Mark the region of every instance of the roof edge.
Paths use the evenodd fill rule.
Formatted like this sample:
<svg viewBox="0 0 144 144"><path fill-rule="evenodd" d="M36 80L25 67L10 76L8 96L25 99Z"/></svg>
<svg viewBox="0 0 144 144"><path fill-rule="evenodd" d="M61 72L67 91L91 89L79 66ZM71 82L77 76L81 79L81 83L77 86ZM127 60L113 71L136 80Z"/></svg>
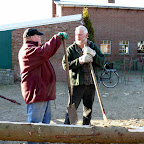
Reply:
<svg viewBox="0 0 144 144"><path fill-rule="evenodd" d="M129 7L125 6L111 5L102 5L88 4L84 4L76 3L72 4L64 3L57 1L59 2L55 1L54 3L60 6L67 7L91 7L102 8L106 8L121 9L129 9L140 10L144 10L144 8L142 7Z"/></svg>
<svg viewBox="0 0 144 144"><path fill-rule="evenodd" d="M30 21L18 23L8 24L4 25L0 25L0 31L3 31L17 29L31 27L44 25L53 24L68 22L74 21L78 21L82 19L82 14L76 14L78 15L73 15L58 17L47 19L45 19Z"/></svg>

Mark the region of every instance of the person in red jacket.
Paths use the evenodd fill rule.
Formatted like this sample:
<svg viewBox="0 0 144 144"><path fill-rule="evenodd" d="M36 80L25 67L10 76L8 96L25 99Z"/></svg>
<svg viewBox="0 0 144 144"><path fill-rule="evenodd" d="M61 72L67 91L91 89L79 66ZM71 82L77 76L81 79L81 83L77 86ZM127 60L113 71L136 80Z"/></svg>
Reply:
<svg viewBox="0 0 144 144"><path fill-rule="evenodd" d="M68 38L68 34L64 32L60 32L56 35L55 35L48 41L44 44L42 46L41 40L41 36L44 34L33 28L29 28L24 31L23 38L23 44L20 50L19 51L18 57L19 61L21 78L21 87L22 95L27 105L27 110L28 122L33 123L37 123L41 122L42 123L49 124L51 119L51 114L50 101L56 99L56 76L52 65L49 59L51 57L56 53L61 44L61 39L66 39ZM37 144L34 142L27 142L30 144L34 143Z"/></svg>

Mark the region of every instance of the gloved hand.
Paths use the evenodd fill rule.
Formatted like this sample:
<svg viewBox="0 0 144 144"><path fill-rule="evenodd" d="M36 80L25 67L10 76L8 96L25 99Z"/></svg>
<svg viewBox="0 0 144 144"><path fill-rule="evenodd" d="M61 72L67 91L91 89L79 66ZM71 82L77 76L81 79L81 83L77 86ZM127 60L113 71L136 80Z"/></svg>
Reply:
<svg viewBox="0 0 144 144"><path fill-rule="evenodd" d="M61 39L62 41L63 37L66 41L68 38L68 34L65 32L60 32L57 34Z"/></svg>
<svg viewBox="0 0 144 144"><path fill-rule="evenodd" d="M87 46L86 46L81 50L83 50L83 54L88 54L92 55L93 58L96 54L95 50L94 50Z"/></svg>
<svg viewBox="0 0 144 144"><path fill-rule="evenodd" d="M81 55L83 56L79 57L79 63L81 64L93 62L93 57L89 54L84 54L86 55Z"/></svg>

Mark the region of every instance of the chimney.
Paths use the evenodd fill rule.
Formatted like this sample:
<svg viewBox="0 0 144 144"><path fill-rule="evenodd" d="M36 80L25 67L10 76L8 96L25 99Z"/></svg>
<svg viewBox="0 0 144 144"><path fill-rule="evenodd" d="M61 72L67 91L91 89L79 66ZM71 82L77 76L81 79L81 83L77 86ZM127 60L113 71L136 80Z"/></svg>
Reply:
<svg viewBox="0 0 144 144"><path fill-rule="evenodd" d="M108 0L108 3L115 3L115 0Z"/></svg>

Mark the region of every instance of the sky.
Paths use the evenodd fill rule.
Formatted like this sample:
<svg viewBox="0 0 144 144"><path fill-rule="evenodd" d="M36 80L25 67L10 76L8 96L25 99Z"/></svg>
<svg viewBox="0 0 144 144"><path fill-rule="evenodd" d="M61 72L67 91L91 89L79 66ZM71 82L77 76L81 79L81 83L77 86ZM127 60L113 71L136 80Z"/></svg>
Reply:
<svg viewBox="0 0 144 144"><path fill-rule="evenodd" d="M50 18L51 16L51 8L52 0L1 0L0 5L1 5L0 12L0 25L15 23L23 22L28 21L44 19ZM127 6L131 6L136 7L134 6L144 7L144 0L115 0L116 4L115 2L116 5ZM107 0L61 0L64 1L74 1L78 2L79 1L93 3L93 2L97 4L107 3L109 1Z"/></svg>
<svg viewBox="0 0 144 144"><path fill-rule="evenodd" d="M51 9L50 4L51 6L51 0L1 0L0 3L1 6L0 11L0 25L15 23L17 23L27 21L42 19L50 18L51 15L50 14Z"/></svg>

